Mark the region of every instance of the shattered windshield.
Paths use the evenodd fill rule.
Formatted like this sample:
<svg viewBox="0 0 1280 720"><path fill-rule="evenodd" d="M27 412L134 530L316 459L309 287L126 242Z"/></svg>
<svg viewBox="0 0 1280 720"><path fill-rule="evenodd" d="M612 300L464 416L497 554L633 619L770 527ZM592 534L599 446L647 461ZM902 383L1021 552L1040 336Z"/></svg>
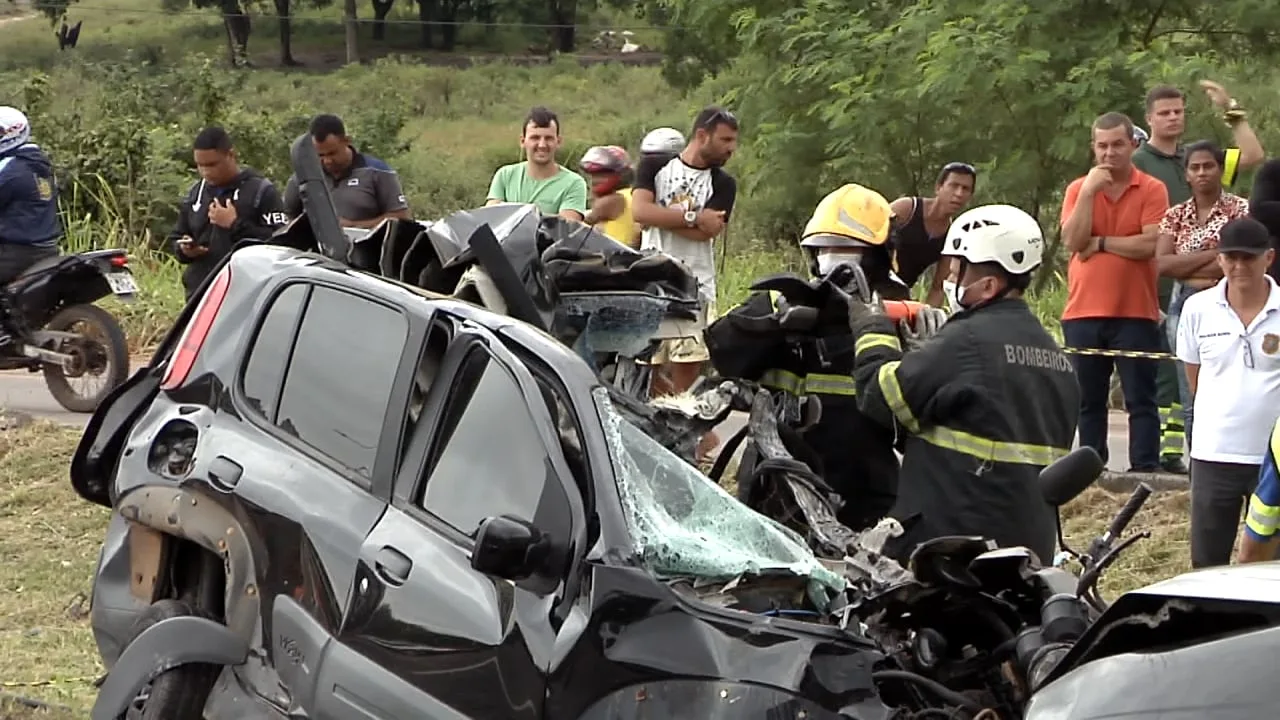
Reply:
<svg viewBox="0 0 1280 720"><path fill-rule="evenodd" d="M663 578L693 578L727 582L740 576L768 570L787 570L809 579L810 596L816 606L823 609L832 594L845 588L846 581L819 562L799 535L747 507L699 471L677 457L619 414L604 387L597 387L592 394L600 414L618 484L619 496L637 555L652 572Z"/></svg>

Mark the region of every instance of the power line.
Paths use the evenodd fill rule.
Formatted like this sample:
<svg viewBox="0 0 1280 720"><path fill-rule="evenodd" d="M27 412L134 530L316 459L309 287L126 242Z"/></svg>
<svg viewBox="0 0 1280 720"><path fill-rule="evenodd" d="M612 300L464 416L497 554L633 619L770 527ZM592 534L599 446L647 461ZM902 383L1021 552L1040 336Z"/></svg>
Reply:
<svg viewBox="0 0 1280 720"><path fill-rule="evenodd" d="M654 31L664 31L682 28L676 26L646 25L629 25L625 26L590 24L563 24L516 22L487 22L479 20L425 21L420 19L390 18L380 21L374 18L363 17L354 19L357 24L374 24L420 26L424 25L437 26L554 29L574 28L578 30L623 32ZM202 18L223 17L208 11L212 9L187 8L174 10L112 7L75 2L68 4L36 3L31 6L38 10L45 8L65 11L69 17L75 11L87 11L93 13L107 13L115 15L161 15L171 17L198 17ZM344 24L347 20L341 17L334 18L245 12L244 16L251 19L272 20L288 20L292 23L309 22Z"/></svg>

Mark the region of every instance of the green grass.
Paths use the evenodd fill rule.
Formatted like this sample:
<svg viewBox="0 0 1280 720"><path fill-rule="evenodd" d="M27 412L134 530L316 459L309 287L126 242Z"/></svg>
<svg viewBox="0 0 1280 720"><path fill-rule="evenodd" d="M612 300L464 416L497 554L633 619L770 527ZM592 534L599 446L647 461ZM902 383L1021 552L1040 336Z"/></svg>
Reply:
<svg viewBox="0 0 1280 720"><path fill-rule="evenodd" d="M220 15L214 9L196 10L188 6L176 12L165 11L159 0L80 0L69 7L69 22L83 21L82 32L73 53L95 64L138 57L168 63L197 52L221 58L228 52ZM292 51L302 73L333 69L345 63L345 35L340 2L321 9L299 6L292 11ZM440 62L442 53L421 49L416 4L396 3L387 19L385 39L373 39L373 11L367 3L359 5L358 46L362 62L394 54L412 54ZM545 54L547 45L545 29L511 26L509 17L502 26L487 30L475 24L460 27L457 47L451 55L484 56L495 54ZM0 69L49 66L68 55L59 51L47 20L41 19L5 29ZM279 26L271 4L248 4L252 27L248 47L250 63L257 68L280 67ZM638 22L626 12L605 8L589 14L588 24L580 33L579 52L591 54L590 39L598 29L635 26ZM7 0L0 0L0 18L27 12ZM640 31L636 40L649 47L661 43L656 31Z"/></svg>
<svg viewBox="0 0 1280 720"><path fill-rule="evenodd" d="M97 692L85 679L102 673L86 616L93 573L109 512L80 499L71 488L66 472L79 436L79 430L41 421L22 428L0 433L0 556L5 559L0 565L0 691L39 698L49 703L71 706L84 718ZM23 717L18 710L0 705L0 718ZM23 683L53 683L23 688Z"/></svg>

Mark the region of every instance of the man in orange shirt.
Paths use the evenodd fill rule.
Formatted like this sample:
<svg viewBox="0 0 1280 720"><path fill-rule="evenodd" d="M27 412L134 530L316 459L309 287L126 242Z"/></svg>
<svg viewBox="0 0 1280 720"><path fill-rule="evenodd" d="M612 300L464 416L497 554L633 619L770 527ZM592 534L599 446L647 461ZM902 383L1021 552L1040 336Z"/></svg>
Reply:
<svg viewBox="0 0 1280 720"><path fill-rule="evenodd" d="M1076 179L1067 188L1062 209L1062 236L1071 257L1068 269L1068 298L1061 320L1067 347L1124 351L1158 352L1160 348L1159 309L1155 252L1158 226L1169 205L1165 183L1133 167L1133 123L1126 115L1112 112L1100 116L1092 125L1092 146L1096 164L1086 176ZM1156 402L1157 360L1072 354L1082 394L1079 425L1080 443L1094 448L1107 459L1108 397L1113 365L1119 372L1129 420L1129 471L1154 473L1159 467L1160 422Z"/></svg>

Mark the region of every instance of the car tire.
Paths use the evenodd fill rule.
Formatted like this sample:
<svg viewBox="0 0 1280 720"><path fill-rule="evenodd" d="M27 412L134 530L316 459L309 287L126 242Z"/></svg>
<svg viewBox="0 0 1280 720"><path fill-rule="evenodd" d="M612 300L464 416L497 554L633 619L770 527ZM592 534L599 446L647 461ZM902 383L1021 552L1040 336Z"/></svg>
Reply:
<svg viewBox="0 0 1280 720"><path fill-rule="evenodd" d="M207 699L222 669L219 665L199 663L183 665L162 673L154 678L125 713L122 720L202 720ZM143 632L157 623L171 618L196 615L190 605L179 600L165 599L152 604L136 620L130 634L130 643Z"/></svg>

